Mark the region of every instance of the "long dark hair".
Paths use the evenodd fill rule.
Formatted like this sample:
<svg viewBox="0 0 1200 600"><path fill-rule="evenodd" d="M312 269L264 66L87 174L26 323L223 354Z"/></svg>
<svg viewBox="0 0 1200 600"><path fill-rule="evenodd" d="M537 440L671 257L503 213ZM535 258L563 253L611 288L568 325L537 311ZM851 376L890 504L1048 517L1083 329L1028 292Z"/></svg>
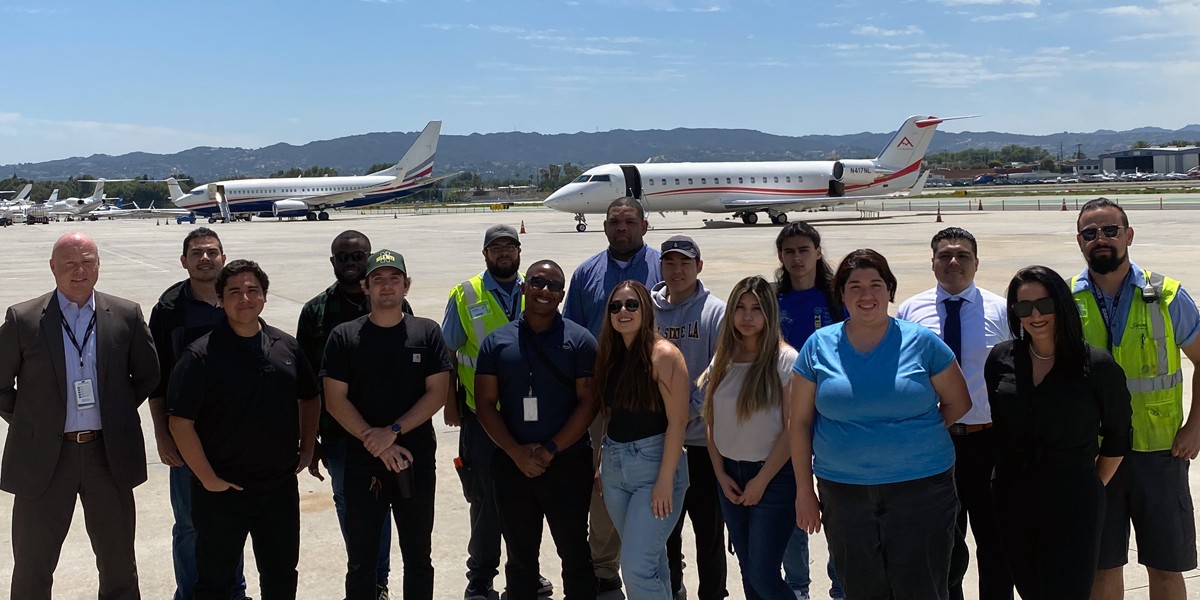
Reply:
<svg viewBox="0 0 1200 600"><path fill-rule="evenodd" d="M735 310L743 295L748 294L756 298L764 317L764 328L759 337L755 356L745 376L736 401L736 414L738 423L743 423L761 410L779 407L783 400L783 387L777 370L782 341L778 303L767 281L758 275L740 280L734 287L726 305L735 309L728 309L720 324L715 353L711 366L700 375L696 383L698 387L705 388L705 398L702 414L706 422L711 424L714 418L713 395L724 379L743 338L735 324Z"/></svg>
<svg viewBox="0 0 1200 600"><path fill-rule="evenodd" d="M1016 314L1014 306L1017 301L1017 293L1021 285L1031 283L1041 284L1047 291L1054 304L1055 314L1055 354L1056 364L1064 368L1086 371L1088 366L1086 344L1084 340L1082 322L1072 294L1063 278L1048 266L1034 265L1020 269L1011 280L1007 290L1007 312L1009 328L1018 348L1025 351L1030 343L1024 339L1020 319Z"/></svg>
<svg viewBox="0 0 1200 600"><path fill-rule="evenodd" d="M789 239L795 237L801 237L809 239L816 250L821 251L821 237L818 231L811 225L803 221L795 221L787 224L781 229L775 240L776 253L781 263L775 274L777 293L781 295L794 291L789 274L782 264L782 252L784 243ZM839 309L835 304L832 287L834 273L823 253L817 260L814 287L824 292L831 317L835 323L843 320L844 311Z"/></svg>
<svg viewBox="0 0 1200 600"><path fill-rule="evenodd" d="M661 337L654 326L654 309L649 293L643 284L635 280L626 280L616 286L607 301L612 302L617 292L626 289L632 290L640 303L641 326L633 343L626 349L622 335L612 327L612 315L607 313L607 303L602 309L606 311L599 338L599 345L595 366L595 392L602 400L607 393L610 380L615 369L619 378L616 384L614 403L617 407L631 411L652 411L661 412L665 410L653 378L651 357L654 345ZM607 402L601 400L600 405L602 413L607 414L610 409Z"/></svg>

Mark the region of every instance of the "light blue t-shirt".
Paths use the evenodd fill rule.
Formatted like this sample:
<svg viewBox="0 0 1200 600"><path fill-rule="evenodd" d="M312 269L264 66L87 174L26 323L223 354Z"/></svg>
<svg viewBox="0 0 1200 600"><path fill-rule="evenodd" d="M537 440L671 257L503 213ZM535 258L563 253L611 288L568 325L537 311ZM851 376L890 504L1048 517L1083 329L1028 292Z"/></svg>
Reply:
<svg viewBox="0 0 1200 600"><path fill-rule="evenodd" d="M861 353L854 349L845 335L844 322L818 329L803 346L793 368L794 372L817 384L813 439L814 473L821 478L845 484L875 485L908 481L939 474L951 468L955 460L954 448L938 408L939 399L930 380L955 360L953 351L927 327L892 318L883 340L869 352Z"/></svg>

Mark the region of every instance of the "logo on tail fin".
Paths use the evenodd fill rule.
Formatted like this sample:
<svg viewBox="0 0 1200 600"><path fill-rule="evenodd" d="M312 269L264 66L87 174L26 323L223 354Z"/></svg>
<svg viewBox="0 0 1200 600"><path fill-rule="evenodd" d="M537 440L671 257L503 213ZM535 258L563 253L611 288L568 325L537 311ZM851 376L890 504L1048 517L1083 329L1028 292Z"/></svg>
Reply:
<svg viewBox="0 0 1200 600"><path fill-rule="evenodd" d="M914 147L913 145L907 136L904 136L901 140L897 145L897 147L904 147L906 146L910 148Z"/></svg>

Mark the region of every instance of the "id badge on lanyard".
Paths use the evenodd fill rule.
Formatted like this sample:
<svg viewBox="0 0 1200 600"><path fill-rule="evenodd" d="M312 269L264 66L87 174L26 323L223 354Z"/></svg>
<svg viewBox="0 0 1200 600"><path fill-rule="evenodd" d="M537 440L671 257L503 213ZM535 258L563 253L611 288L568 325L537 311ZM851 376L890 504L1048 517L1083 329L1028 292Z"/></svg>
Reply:
<svg viewBox="0 0 1200 600"><path fill-rule="evenodd" d="M82 378L84 369L84 359L88 345L94 331L96 323L96 316L94 312L86 328L81 344L64 318L62 326L71 343L76 350L79 360L79 371ZM72 385L76 408L80 410L90 409L96 407L96 401L94 385L92 379L84 378L74 381Z"/></svg>

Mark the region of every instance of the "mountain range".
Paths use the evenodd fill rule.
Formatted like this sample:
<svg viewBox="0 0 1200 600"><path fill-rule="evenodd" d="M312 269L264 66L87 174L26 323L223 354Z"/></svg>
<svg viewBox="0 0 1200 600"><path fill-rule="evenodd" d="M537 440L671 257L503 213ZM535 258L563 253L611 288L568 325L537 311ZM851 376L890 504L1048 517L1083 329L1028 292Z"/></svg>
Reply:
<svg viewBox="0 0 1200 600"><path fill-rule="evenodd" d="M670 130L617 130L593 133L551 134L515 132L441 136L434 172L477 171L486 179L531 178L538 169L549 164L571 163L584 167L614 162L685 161L817 160L835 157L874 157L894 133L782 136L752 130L679 128ZM336 168L340 174L364 174L371 165L395 162L416 138L418 132L362 134L296 145L281 143L257 149L198 147L172 154L132 153L115 156L100 154L34 163L0 165L0 174L12 174L32 180L64 179L84 175L111 178L147 176L157 178L184 172L200 182L236 177L262 176L294 167L324 166ZM1192 124L1177 130L1143 127L1125 131L1099 130L1089 133L1066 132L1048 135L1030 135L995 132L936 133L929 152L984 148L996 150L1011 144L1044 147L1054 156L1073 157L1078 149L1088 157L1116 150L1128 149L1134 142L1165 143L1174 140L1200 140L1200 124Z"/></svg>

